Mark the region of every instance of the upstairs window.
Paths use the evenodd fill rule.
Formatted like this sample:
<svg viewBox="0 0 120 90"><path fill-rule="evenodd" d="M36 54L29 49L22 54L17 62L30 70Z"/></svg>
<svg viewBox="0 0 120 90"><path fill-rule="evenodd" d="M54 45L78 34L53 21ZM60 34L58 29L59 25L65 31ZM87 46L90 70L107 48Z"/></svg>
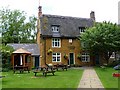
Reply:
<svg viewBox="0 0 120 90"><path fill-rule="evenodd" d="M71 39L69 39L69 43L72 43L74 41Z"/></svg>
<svg viewBox="0 0 120 90"><path fill-rule="evenodd" d="M59 26L57 25L52 25L51 28L52 28L52 32L59 32Z"/></svg>
<svg viewBox="0 0 120 90"><path fill-rule="evenodd" d="M52 47L58 47L58 49L61 45L61 44L60 40L61 42L60 38L53 38L52 41Z"/></svg>
<svg viewBox="0 0 120 90"><path fill-rule="evenodd" d="M81 33L85 32L85 27L79 27L79 32Z"/></svg>

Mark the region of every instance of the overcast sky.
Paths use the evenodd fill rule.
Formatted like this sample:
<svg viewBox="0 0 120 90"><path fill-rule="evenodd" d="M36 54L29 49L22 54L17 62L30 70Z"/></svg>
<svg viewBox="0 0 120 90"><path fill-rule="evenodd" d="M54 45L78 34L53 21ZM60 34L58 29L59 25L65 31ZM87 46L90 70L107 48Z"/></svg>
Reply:
<svg viewBox="0 0 120 90"><path fill-rule="evenodd" d="M42 10L43 14L48 14L57 15L68 16L79 17L88 18L90 17L90 13L91 11L95 11L95 15L96 19L97 22L108 21L110 21L114 23L118 23L118 1L120 1L120 0L40 0L40 5L42 6ZM18 9L22 11L25 11L29 17L30 16L34 15L37 16L38 14L38 12L39 0L0 0L0 9L1 7L5 7L9 6L10 9Z"/></svg>

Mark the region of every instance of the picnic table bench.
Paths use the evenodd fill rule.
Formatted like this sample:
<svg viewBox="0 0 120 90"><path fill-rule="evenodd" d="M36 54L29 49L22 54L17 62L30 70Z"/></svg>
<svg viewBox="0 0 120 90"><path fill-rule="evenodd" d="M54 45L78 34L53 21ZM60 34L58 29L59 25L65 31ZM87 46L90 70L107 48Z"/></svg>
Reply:
<svg viewBox="0 0 120 90"><path fill-rule="evenodd" d="M53 65L55 70L56 68L58 72L58 68L60 68L64 71L65 68L67 72L67 67L68 69L67 65L61 64L55 64Z"/></svg>
<svg viewBox="0 0 120 90"><path fill-rule="evenodd" d="M55 71L52 66L46 66L48 67L43 67L43 74L46 78L47 73L52 73L54 76Z"/></svg>
<svg viewBox="0 0 120 90"><path fill-rule="evenodd" d="M54 76L55 71L53 70L49 71L45 70L44 72L43 70L43 74L46 78L47 73L52 73Z"/></svg>
<svg viewBox="0 0 120 90"><path fill-rule="evenodd" d="M41 73L42 72L44 74L42 75L46 77L48 73L52 73L54 76L55 70L54 71L52 67L41 67L41 70L36 69L36 70L33 71L35 77L37 74L37 73Z"/></svg>

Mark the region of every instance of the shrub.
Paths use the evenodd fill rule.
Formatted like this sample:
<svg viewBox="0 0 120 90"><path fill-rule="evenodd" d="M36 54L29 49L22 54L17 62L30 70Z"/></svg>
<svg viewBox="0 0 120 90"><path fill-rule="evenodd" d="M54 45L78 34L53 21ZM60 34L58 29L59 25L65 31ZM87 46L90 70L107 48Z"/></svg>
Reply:
<svg viewBox="0 0 120 90"><path fill-rule="evenodd" d="M3 45L0 45L1 54L2 56L1 55L2 59L2 62L1 60L2 66L1 64L2 68L2 71L8 71L11 67L10 63L10 59L11 55L14 50L12 47L5 45L7 46Z"/></svg>
<svg viewBox="0 0 120 90"><path fill-rule="evenodd" d="M66 54L64 54L64 58L67 59L68 59L68 55Z"/></svg>

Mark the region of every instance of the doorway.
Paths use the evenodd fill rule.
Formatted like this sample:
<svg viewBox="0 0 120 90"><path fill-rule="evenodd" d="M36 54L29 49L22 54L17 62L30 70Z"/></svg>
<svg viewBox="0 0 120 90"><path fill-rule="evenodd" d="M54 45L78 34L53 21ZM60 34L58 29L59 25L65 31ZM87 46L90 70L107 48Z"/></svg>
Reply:
<svg viewBox="0 0 120 90"><path fill-rule="evenodd" d="M39 66L39 56L35 56L35 68L38 68Z"/></svg>
<svg viewBox="0 0 120 90"><path fill-rule="evenodd" d="M101 64L99 62L99 54L96 54L95 57L95 64L97 65Z"/></svg>
<svg viewBox="0 0 120 90"><path fill-rule="evenodd" d="M69 65L74 64L74 53L69 53Z"/></svg>

